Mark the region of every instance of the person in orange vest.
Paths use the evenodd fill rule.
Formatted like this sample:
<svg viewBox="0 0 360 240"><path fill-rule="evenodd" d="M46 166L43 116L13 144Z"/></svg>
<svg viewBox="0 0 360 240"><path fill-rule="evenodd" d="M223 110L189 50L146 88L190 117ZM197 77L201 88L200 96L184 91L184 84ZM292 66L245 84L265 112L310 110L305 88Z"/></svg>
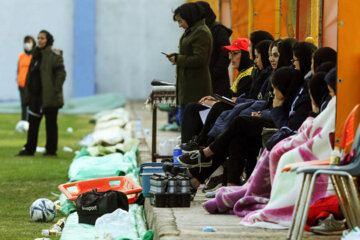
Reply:
<svg viewBox="0 0 360 240"><path fill-rule="evenodd" d="M24 93L24 89L26 78L26 77L28 70L32 57L33 50L35 49L36 45L36 43L33 37L29 35L26 35L24 39L24 52L22 52L19 56L18 66L17 71L17 81L19 89L20 95L20 102L22 102ZM21 120L27 120L27 108L26 106L22 106Z"/></svg>

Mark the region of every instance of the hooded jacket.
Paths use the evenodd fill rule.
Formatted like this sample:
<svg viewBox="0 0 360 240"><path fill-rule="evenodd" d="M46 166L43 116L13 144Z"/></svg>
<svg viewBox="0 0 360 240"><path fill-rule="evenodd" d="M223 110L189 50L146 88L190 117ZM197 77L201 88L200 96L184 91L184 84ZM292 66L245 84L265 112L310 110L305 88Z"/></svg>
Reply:
<svg viewBox="0 0 360 240"><path fill-rule="evenodd" d="M61 108L64 104L62 87L65 80L66 74L64 67L63 58L61 54L61 50L56 49L49 45L43 49L39 49L41 56L40 66L39 66L41 90L41 108ZM31 79L32 74L30 73L35 69L32 69L33 62L35 57L32 60L26 79L24 91L24 96L22 104L25 106L28 106L32 97L32 91L30 90L32 78Z"/></svg>

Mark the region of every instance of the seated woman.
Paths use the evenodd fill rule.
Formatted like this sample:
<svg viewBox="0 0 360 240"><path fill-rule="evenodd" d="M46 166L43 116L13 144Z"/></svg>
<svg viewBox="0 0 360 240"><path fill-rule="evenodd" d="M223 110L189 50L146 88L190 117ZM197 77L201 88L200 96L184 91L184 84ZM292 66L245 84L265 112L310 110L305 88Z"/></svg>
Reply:
<svg viewBox="0 0 360 240"><path fill-rule="evenodd" d="M335 99L333 98L326 109L315 118L311 117L307 118L298 131L298 133L283 140L276 145L271 151L265 150L260 158L252 175L246 184L240 187L225 187L217 190L215 199L208 201L203 204L206 210L211 213L222 212L232 212L241 217L246 216L243 220L241 224L257 226L268 227L274 224L280 224L282 228L290 223L292 213L292 209L299 187L294 173L281 173L282 167L290 162L313 160L330 154L331 149L328 137L328 133L334 130L335 110ZM326 84L324 84L324 73L318 73L309 81L308 85L312 100L312 110L316 113L322 104L322 99L326 99ZM269 203L270 190L271 192L271 198ZM317 195L322 195L325 193L321 193Z"/></svg>
<svg viewBox="0 0 360 240"><path fill-rule="evenodd" d="M222 47L223 51L228 52L231 63L234 69L238 69L239 73L231 87L231 89L233 96L248 95L249 93L252 80L251 73L253 68L252 65L253 64L249 57L248 47L249 43L249 39L244 38L240 38L233 41L232 45ZM181 130L182 142L186 142L190 140L194 135L198 133L203 125L202 121L199 115L199 111L206 109L210 106L210 107L216 103L215 97L210 96L206 96L201 98L198 103L194 103L190 104L186 107L184 112L182 126ZM230 109L233 107L227 104L223 104L222 107L225 110ZM208 106L204 106L204 104Z"/></svg>
<svg viewBox="0 0 360 240"><path fill-rule="evenodd" d="M296 104L299 90L302 86L303 82L303 77L301 72L290 67L281 67L274 72L271 78L271 82L274 92L273 108L271 111L271 118L244 116L236 117L231 123L225 132L221 133L208 147L203 150L197 150L187 154L178 157L178 161L185 166L189 167L189 175L195 184L199 185L203 181L220 165L225 158L223 157L215 157L211 158L214 154L222 156L227 155L229 151L229 145L233 138L238 137L242 138L237 147L242 149L238 151L244 154L237 161L244 161L247 153L250 149L258 151L261 145L261 134L263 127L275 127L279 128L284 127L295 130L301 125L311 108L310 100L301 102L301 104ZM229 185L237 185L237 178L227 184ZM235 166L230 166L229 168L236 171Z"/></svg>
<svg viewBox="0 0 360 240"><path fill-rule="evenodd" d="M188 132L192 134L192 139L188 141L184 138L181 147L184 152L191 151L200 147L198 146L205 146L213 140L213 138L209 138L209 132L217 121L221 121L216 127L221 129L216 129L217 133L212 135L217 136L219 132L224 130L233 117L237 115L239 111L241 111L253 105L253 107L257 104L271 106L272 98L268 84L272 70L282 66L287 66L291 65L292 53L292 46L294 39L287 39L285 40L278 40L271 43L268 50L269 52L264 51L268 42L262 44L258 46L258 50L262 57L261 58L266 67L267 61L266 56L269 56L269 62L272 68L268 67L264 72L264 75L260 74L258 76L255 80L257 82L263 81L262 86L255 91L258 94L251 94L254 96L256 95L258 100L263 100L262 102L254 103L255 99L238 98L235 102L239 103L233 108L233 107L221 102L214 104L209 113L203 126L200 131L197 132L193 130ZM221 117L219 120L219 116L226 116L227 123L223 123ZM189 112L188 116L194 116L197 112L190 114ZM265 79L258 79L258 77L262 78L265 75ZM254 93L253 88L249 92ZM248 111L248 115L250 115L252 111ZM257 85L253 85L253 87L257 87ZM227 109L223 107L227 105ZM273 50L273 54L269 55L270 54ZM191 136L188 133L188 138ZM231 112L225 110L232 110ZM193 120L194 117L190 118Z"/></svg>

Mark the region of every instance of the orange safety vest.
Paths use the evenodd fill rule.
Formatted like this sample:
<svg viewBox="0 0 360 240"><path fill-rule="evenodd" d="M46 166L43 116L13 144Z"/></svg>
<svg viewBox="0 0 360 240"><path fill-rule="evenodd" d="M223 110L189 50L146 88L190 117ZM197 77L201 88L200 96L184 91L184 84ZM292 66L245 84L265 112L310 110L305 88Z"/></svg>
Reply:
<svg viewBox="0 0 360 240"><path fill-rule="evenodd" d="M18 79L18 84L20 87L24 87L25 85L26 77L28 70L32 57L32 55L28 55L24 52L19 55L18 73L18 76L17 81Z"/></svg>

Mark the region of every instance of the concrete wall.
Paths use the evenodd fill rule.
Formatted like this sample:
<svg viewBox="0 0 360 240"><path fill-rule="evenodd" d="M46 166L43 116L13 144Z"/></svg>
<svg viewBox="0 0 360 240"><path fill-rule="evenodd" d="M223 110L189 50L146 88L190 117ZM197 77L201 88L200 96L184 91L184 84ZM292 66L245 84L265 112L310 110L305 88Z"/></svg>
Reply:
<svg viewBox="0 0 360 240"><path fill-rule="evenodd" d="M63 49L65 66L67 73L67 77L64 86L65 97L69 97L73 95L73 13L73 0L63 0L59 1L51 0L38 0L34 1L22 0L0 0L0 41L1 45L0 50L0 100L15 99L19 99L19 94L16 81L16 75L18 56L23 50L23 39L25 35L30 34L37 40L37 35L41 29L48 30L55 38L54 46Z"/></svg>
<svg viewBox="0 0 360 240"><path fill-rule="evenodd" d="M160 52L176 52L178 44L182 31L172 19L172 11L185 0L96 0L95 19L95 71L96 93L119 92L132 99L142 99L147 97L150 91L150 81L154 78L175 82L175 69ZM20 0L0 0L0 41L2 45L0 49L0 100L19 99L16 81L16 72L19 53L23 51L23 36L30 34L37 38L38 31L45 29L54 35L55 41L54 46L63 49L67 77L64 87L65 97L74 97L74 0L38 0L34 1Z"/></svg>
<svg viewBox="0 0 360 240"><path fill-rule="evenodd" d="M127 97L136 99L139 98L146 98L151 90L150 81L154 78L175 82L175 68L160 52L177 52L178 43L182 32L178 27L177 23L172 20L173 10L185 1L177 0L97 0L96 11L96 83L98 93L104 93L113 91L122 93Z"/></svg>

